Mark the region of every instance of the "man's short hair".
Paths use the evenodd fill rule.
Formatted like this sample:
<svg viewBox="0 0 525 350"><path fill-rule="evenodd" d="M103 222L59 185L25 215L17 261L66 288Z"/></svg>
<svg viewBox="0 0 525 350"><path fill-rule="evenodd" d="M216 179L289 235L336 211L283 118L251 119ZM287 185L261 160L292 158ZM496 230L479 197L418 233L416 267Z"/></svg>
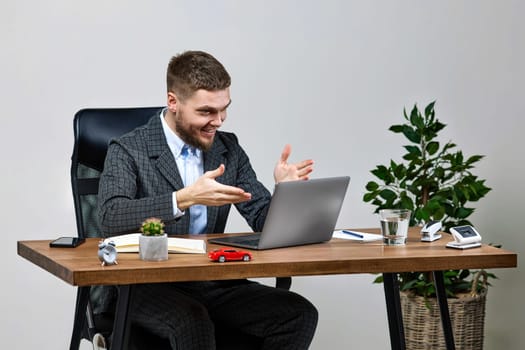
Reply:
<svg viewBox="0 0 525 350"><path fill-rule="evenodd" d="M171 58L167 71L167 91L175 93L177 97L183 100L190 97L196 91L200 89L211 91L222 90L228 88L231 83L231 79L228 73L222 64L210 54L200 51L187 51Z"/></svg>

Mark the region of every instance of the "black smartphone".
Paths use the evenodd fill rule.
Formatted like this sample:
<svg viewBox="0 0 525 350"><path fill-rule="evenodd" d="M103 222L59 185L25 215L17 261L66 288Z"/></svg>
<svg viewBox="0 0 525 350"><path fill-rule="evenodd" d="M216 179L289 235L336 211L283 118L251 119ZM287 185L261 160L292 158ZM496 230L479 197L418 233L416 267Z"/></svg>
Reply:
<svg viewBox="0 0 525 350"><path fill-rule="evenodd" d="M54 240L54 241L50 242L50 247L51 247L73 248L85 242L85 238L73 237L60 237L60 238Z"/></svg>

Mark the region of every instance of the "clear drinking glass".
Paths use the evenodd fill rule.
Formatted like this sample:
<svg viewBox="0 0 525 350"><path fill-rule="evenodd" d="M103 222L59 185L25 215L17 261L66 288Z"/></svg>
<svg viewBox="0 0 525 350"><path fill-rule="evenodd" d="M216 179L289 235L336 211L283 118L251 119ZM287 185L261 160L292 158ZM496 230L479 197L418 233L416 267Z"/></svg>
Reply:
<svg viewBox="0 0 525 350"><path fill-rule="evenodd" d="M381 209L379 213L381 230L384 244L387 245L404 245L406 242L411 213L411 211L407 209Z"/></svg>

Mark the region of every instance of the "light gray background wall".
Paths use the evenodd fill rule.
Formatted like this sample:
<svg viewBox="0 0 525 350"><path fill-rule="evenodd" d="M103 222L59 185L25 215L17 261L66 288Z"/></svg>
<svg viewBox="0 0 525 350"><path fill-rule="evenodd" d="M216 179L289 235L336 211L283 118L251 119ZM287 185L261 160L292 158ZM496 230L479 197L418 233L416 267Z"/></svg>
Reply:
<svg viewBox="0 0 525 350"><path fill-rule="evenodd" d="M316 162L316 176L352 175L352 184L337 226L344 227L378 226L372 207L362 201L365 185L374 166L402 156L402 138L387 131L389 125L402 122L402 109L417 103L422 107L436 99L437 117L447 125L442 141L454 140L467 155L486 154L476 171L493 188L472 217L485 242L496 242L521 254L525 253L522 222L524 193L522 144L524 100L525 24L522 19L525 7L522 1L177 1L133 1L3 0L0 6L0 77L2 120L0 143L2 170L0 189L2 287L0 291L0 331L2 348L33 349L63 349L68 348L76 289L16 256L16 240L45 239L76 233L69 179L73 114L82 107L158 105L164 103L166 66L171 55L189 49L206 49L221 60L233 76L231 111L224 129L237 132L263 182L272 188L272 169L285 142L293 145L293 160L312 157ZM381 285L372 285L373 275L294 278L293 289L311 299L320 309L320 324L311 349L388 349L386 315ZM523 268L511 269L493 271L500 277L488 293L485 348L489 349L525 349L522 326L525 321ZM234 214L228 227L230 231L247 230L247 225Z"/></svg>

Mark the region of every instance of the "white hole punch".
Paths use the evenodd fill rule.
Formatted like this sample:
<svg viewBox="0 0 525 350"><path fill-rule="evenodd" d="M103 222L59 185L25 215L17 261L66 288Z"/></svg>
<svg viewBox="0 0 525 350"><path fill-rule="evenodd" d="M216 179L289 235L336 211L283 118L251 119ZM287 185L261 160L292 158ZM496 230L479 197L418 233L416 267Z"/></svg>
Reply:
<svg viewBox="0 0 525 350"><path fill-rule="evenodd" d="M429 221L429 222L425 224L421 230L421 241L427 242L431 242L439 239L443 236L439 233L440 229L441 231L442 225L441 221Z"/></svg>

